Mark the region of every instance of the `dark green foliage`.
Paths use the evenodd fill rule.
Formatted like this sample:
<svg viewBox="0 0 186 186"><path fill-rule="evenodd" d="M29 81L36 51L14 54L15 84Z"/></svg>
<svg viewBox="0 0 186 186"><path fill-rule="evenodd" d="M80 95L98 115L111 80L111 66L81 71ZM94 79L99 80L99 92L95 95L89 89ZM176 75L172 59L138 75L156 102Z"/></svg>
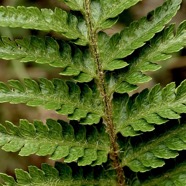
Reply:
<svg viewBox="0 0 186 186"><path fill-rule="evenodd" d="M154 168L163 166L165 163L163 159L168 159L177 157L179 155L177 151L186 150L186 137L185 133L186 129L186 124L179 124L181 125L169 131L164 133L160 136L158 136L154 138L150 141L146 143L142 143L137 147L136 148L131 146L126 150L122 164L130 167L130 169L134 171L135 172L145 172Z"/></svg>
<svg viewBox="0 0 186 186"><path fill-rule="evenodd" d="M116 126L116 130L122 133L123 136L134 136L140 134L142 130L142 132L152 131L155 129L154 126L156 124L158 125L166 123L169 119L179 119L181 113L186 113L186 106L185 108L186 100L186 95L184 91L180 91L185 89L186 85L186 81L183 81L181 85L175 90L175 83L172 83L166 86L165 88L161 89L160 85L157 85L149 91L146 89L144 90L133 99L133 96L131 99L127 94L121 95L115 94L113 101L114 115L114 122Z"/></svg>
<svg viewBox="0 0 186 186"><path fill-rule="evenodd" d="M25 120L21 120L19 127L14 126L12 123L8 122L5 123L5 127L0 124L0 130L1 140L0 145L4 151L9 151L13 152L20 151L19 155L23 156L27 156L32 154L36 154L42 156L50 155L50 158L54 160L64 158L64 162L71 163L69 162L78 161L78 165L84 166L90 164L94 166L99 165L107 161L107 155L109 151L109 146L110 146L108 137L103 128L98 129L94 127L87 127L77 124L79 123L69 124L62 121L59 123L53 120L48 119L45 126L41 121L36 121L32 124Z"/></svg>
<svg viewBox="0 0 186 186"><path fill-rule="evenodd" d="M33 107L42 106L46 109L53 110L68 117L68 121L48 119L44 125L41 121L30 122L24 119L20 120L18 127L9 121L0 125L0 146L4 151L13 152L19 152L19 156L28 156L34 154L41 156L47 156L54 161L59 160L64 163L56 163L54 168L44 163L40 169L34 166L30 166L27 172L20 169L15 170L15 179L1 172L2 185L11 186L32 185L97 186L129 185L134 186L154 186L158 185L165 186L184 186L186 178L185 158L179 158L186 148L186 125L184 119L184 113L186 113L186 80L177 87L173 82L162 88L159 84L133 95L132 91L138 89L140 84L150 81L149 71L156 71L162 67L159 62L169 59L173 53L182 49L186 44L186 20L176 27L174 24L168 25L169 22L179 9L183 0L167 0L159 7L147 14L147 16L133 22L119 33L110 36L104 31L117 23L118 17L125 10L139 2L141 0L60 0L70 8L69 12L57 7L53 10L45 8L41 9L34 7L0 7L0 26L18 28L31 29L50 32L50 36L41 37L33 36L27 38L11 39L0 36L0 58L7 60L17 60L21 62L35 62L43 65L47 64L55 68L60 68L60 78L49 79L45 78L17 80L10 80L6 83L0 81L0 103L8 102L14 104L23 103ZM171 169L167 166L167 161L173 159L177 165ZM164 174L151 175L150 171L161 170ZM158 129L166 125L166 130ZM177 162L178 158L182 159Z"/></svg>
<svg viewBox="0 0 186 186"><path fill-rule="evenodd" d="M50 186L54 185L58 186L65 185L71 186L94 185L102 185L100 186L114 185L116 184L114 172L112 171L106 171L102 168L96 168L78 167L75 165L67 165L60 163L56 163L56 167L54 168L46 164L43 164L41 170L34 166L31 166L27 169L29 169L29 173L26 172L20 169L15 170L17 182L15 182L13 178L4 174L1 173L0 176L4 181L6 185L16 186L23 185L33 185L37 186L42 185L46 185Z"/></svg>
<svg viewBox="0 0 186 186"><path fill-rule="evenodd" d="M39 106L41 105L47 109L54 110L58 111L56 113L62 114L69 115L69 119L76 120L80 120L80 122L88 124L98 123L103 113L101 104L98 98L98 101L96 101L99 96L99 94L90 89L86 84L82 86L82 89L76 84L72 82L66 82L60 79L55 79L52 81L43 78L37 83L36 81L29 79L24 79L24 84L17 80L11 80L8 82L8 86L0 81L0 101L1 103L5 102L9 102L14 104L19 103L25 103L30 106ZM93 107L89 106L92 105Z"/></svg>
<svg viewBox="0 0 186 186"><path fill-rule="evenodd" d="M82 35L77 28L78 22L77 18L74 16L59 8L57 8L53 11L48 9L43 9L39 10L38 8L34 7L16 7L18 8L10 7L5 7L1 6L0 9L0 25L6 27L6 26L13 27L20 27L28 29L28 28L46 31L53 31L58 32L71 39L75 39L84 38L82 42L86 42L86 39Z"/></svg>
<svg viewBox="0 0 186 186"><path fill-rule="evenodd" d="M144 73L144 72L151 71L155 71L162 67L156 62L166 60L170 58L172 53L176 52L183 48L186 44L186 21L183 21L177 29L176 33L173 32L175 32L174 25L169 25L171 26L167 27L161 32L155 35L155 37L153 38L145 45L134 55L130 61L129 68L126 70L124 75L123 76L123 71L119 72L114 78L117 78L116 82L113 86L112 91L115 89L116 92L121 93L129 92L136 89L137 88L136 84L141 83L147 82L152 79L151 78L145 74Z"/></svg>
<svg viewBox="0 0 186 186"><path fill-rule="evenodd" d="M177 165L173 170L165 172L161 177L153 178L150 179L150 180L143 183L143 182L141 183L137 181L136 182L133 186L153 186L160 185L158 186L173 185L179 185L181 186L186 184L186 164L184 161L184 163Z"/></svg>
<svg viewBox="0 0 186 186"><path fill-rule="evenodd" d="M57 41L50 37L46 37L45 39L39 38L35 36L30 37L32 38L26 39L28 38L22 39L17 39L16 41L12 41L8 38L2 36L0 43L0 58L8 60L14 60L16 59L22 62L28 62L33 61L42 64L48 64L54 67L58 67L63 68L61 75L70 76L75 76L76 81L82 82L86 82L91 81L94 76L95 78L95 66L92 59L86 50L84 53L79 49L77 47L72 49L71 46L63 41ZM72 56L72 50L74 50L73 53L74 53Z"/></svg>
<svg viewBox="0 0 186 186"><path fill-rule="evenodd" d="M100 35L99 39L98 40L100 47L99 47L102 60L107 62L108 64L111 61L115 62L117 65L117 61L131 54L135 49L140 47L144 45L146 41L147 41L153 37L155 33L156 33L162 30L167 22L171 21L170 20L177 11L179 7L181 0L177 0L176 3L174 0L170 0L166 2L165 2L163 6L156 9L152 14L155 15L153 20L149 21L146 17L144 17L138 21L131 23L131 25L123 30L120 34L116 34L110 38L105 34ZM139 78L135 76L133 76L137 79ZM125 48L125 50L122 49ZM132 73L129 74L132 75Z"/></svg>

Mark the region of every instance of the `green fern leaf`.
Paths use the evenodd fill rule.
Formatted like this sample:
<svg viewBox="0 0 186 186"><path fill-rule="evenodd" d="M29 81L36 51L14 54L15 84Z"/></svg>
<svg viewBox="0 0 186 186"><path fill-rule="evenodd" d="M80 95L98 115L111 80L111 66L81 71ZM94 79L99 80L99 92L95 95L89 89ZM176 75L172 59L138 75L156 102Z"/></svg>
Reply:
<svg viewBox="0 0 186 186"><path fill-rule="evenodd" d="M91 11L93 15L95 29L104 29L108 28L112 26L116 23L117 19L118 18L114 18L117 16L126 9L134 5L141 0L132 0L128 1L122 0L111 0L103 1L99 0L101 1L92 1L91 4Z"/></svg>
<svg viewBox="0 0 186 186"><path fill-rule="evenodd" d="M176 52L183 48L186 44L186 21L182 22L184 23L181 23L176 32L175 34L174 31L174 25L171 25L155 36L150 42L140 49L140 50L139 54L135 55L139 57L133 57L130 61L130 65L129 65L127 70L124 76L121 70L122 75L118 73L119 74L117 78L119 82L116 82L116 85L113 85L112 90L116 89L116 92L120 93L129 92L127 91L129 90L122 85L127 83L130 88L129 91L131 91L135 89L135 84L142 83L149 81L152 78L142 73L148 71L153 71L158 70L161 66L157 64L156 63L156 62L165 60L171 57L171 53Z"/></svg>
<svg viewBox="0 0 186 186"><path fill-rule="evenodd" d="M136 180L135 184L132 184L132 186L163 186L167 185L167 186L171 185L170 186L174 185L177 186L181 186L186 185L186 162L179 164L172 170L170 170L166 172L159 177L151 178L147 181L139 183L141 182L138 180Z"/></svg>
<svg viewBox="0 0 186 186"><path fill-rule="evenodd" d="M43 164L40 169L34 166L30 166L27 172L17 168L14 178L0 172L0 185L14 186L41 185L91 186L98 185L102 186L123 185L139 186L144 185L175 185L182 186L186 181L185 162L182 156L186 149L186 123L183 118L186 111L186 79L177 88L174 82L163 88L158 84L150 90L146 89L141 92L130 97L128 93L138 88L140 83L148 82L151 78L146 72L155 71L161 67L157 62L170 58L172 53L181 50L186 44L186 21L182 22L175 30L175 25L165 26L177 12L184 0L165 0L163 5L152 11L145 17L133 22L119 33L110 36L103 31L117 23L119 15L125 10L142 0L60 0L68 11L56 7L54 10L20 6L16 7L0 6L0 26L4 27L32 29L55 33L63 38L57 39L50 37L40 38L35 36L25 39L19 39L11 40L6 37L0 37L0 58L7 60L17 60L23 62L33 61L42 64L47 64L53 67L61 68L60 76L68 76L68 80L58 79L49 80L44 78L38 80L26 79L21 81L9 79L8 83L0 82L0 103L8 102L14 104L23 103L33 107L42 106L46 109L50 109L68 117L69 122L47 119L46 124L39 121L30 122L21 119L18 126L8 121L0 125L0 146L2 150L9 152L17 152L21 156L28 156L34 154L41 156L47 156L52 160L58 160L64 163L56 163L54 167ZM177 160L182 163L172 171L167 172L159 177L148 177L154 171L167 169L166 162ZM161 134L157 134L162 127ZM144 180L137 179L142 176ZM176 121L175 125L170 121Z"/></svg>
<svg viewBox="0 0 186 186"><path fill-rule="evenodd" d="M148 20L148 17L144 17L138 21L134 22L128 27L123 30L120 34L116 34L110 38L110 37L105 34L99 34L98 44L99 46L100 54L102 61L106 61L108 64L113 63L119 60L119 61L130 54L136 49L144 45L146 41L147 41L152 38L155 34L155 33L159 32L164 28L165 24L169 22L171 19L176 13L180 6L181 0L173 1L175 0L168 0L160 7L158 7L155 11L148 13L151 14L153 18L152 20ZM111 12L113 8L110 8ZM109 9L106 11L109 12ZM108 5L108 2L104 2L107 3Z"/></svg>
<svg viewBox="0 0 186 186"><path fill-rule="evenodd" d="M79 82L87 82L92 80L92 78L96 76L95 67L93 60L88 52L89 51L82 52L76 47L72 47L64 42L58 42L51 37L47 37L44 39L33 36L28 39L19 39L12 41L8 38L2 37L0 41L0 58L7 60L19 60L22 62L28 62L33 61L42 64L48 64L52 66L57 67L63 68L62 75L69 76L75 76L74 79ZM73 49L73 55L71 54Z"/></svg>
<svg viewBox="0 0 186 186"><path fill-rule="evenodd" d="M42 106L47 109L56 110L60 114L68 115L70 120L79 120L81 123L88 124L98 123L102 114L103 116L102 104L98 93L97 93L91 89L85 84L81 89L77 84L70 82L66 82L59 79L55 79L52 81L42 78L38 84L35 80L27 79L24 80L24 84L19 81L15 80L11 80L8 82L8 86L1 82L0 85L0 103L7 102L14 104L21 103L25 103L30 106Z"/></svg>
<svg viewBox="0 0 186 186"><path fill-rule="evenodd" d="M123 167L124 166L128 166L132 171L137 172L144 172L149 170L153 168L161 167L165 164L164 159L168 159L177 157L179 155L177 151L186 150L186 138L185 134L186 128L186 124L180 124L180 125L176 127L172 130L170 130L162 135L157 137L150 140L146 143L143 143L134 148L130 146L123 157L122 162Z"/></svg>
<svg viewBox="0 0 186 186"><path fill-rule="evenodd" d="M122 133L123 136L133 136L138 135L141 131L145 132L154 130L154 124L164 124L167 120L172 119L176 119L180 118L180 113L186 113L186 105L185 107L186 99L186 92L185 94L186 81L183 81L181 85L175 90L175 82L168 85L162 90L159 85L156 86L149 91L146 89L139 94L133 98L133 97L129 98L128 95L115 95L113 100L114 114L114 122L116 126L118 132Z"/></svg>
<svg viewBox="0 0 186 186"><path fill-rule="evenodd" d="M60 163L56 163L55 168L54 168L47 164L42 164L41 170L34 166L29 166L28 168L28 172L24 171L20 169L16 169L15 172L16 176L16 180L15 181L12 177L2 173L0 175L6 186L10 185L13 186L18 186L22 185L27 186L31 185L38 186L44 185L51 186L61 186L61 185L65 186L74 185L78 186L87 185L102 185L100 186L116 185L115 176L113 172L114 171L106 171L101 167L90 168L84 167L77 167L76 165L72 164L73 165L68 165Z"/></svg>
<svg viewBox="0 0 186 186"><path fill-rule="evenodd" d="M8 6L7 7L1 6L0 9L0 26L7 27L19 27L27 29L35 29L45 31L54 31L64 35L66 37L70 39L76 40L80 39L82 43L82 45L86 45L87 44L87 40L86 39L81 33L78 29L78 21L76 17L70 14L66 14L68 13L59 8L55 8L55 10L53 11L49 9L43 9L39 10L38 8L34 7L28 7L18 6L17 8Z"/></svg>
<svg viewBox="0 0 186 186"><path fill-rule="evenodd" d="M65 3L66 4L73 10L77 10L83 12L84 11L83 2L82 0L65 0ZM63 2L64 0L58 0Z"/></svg>
<svg viewBox="0 0 186 186"><path fill-rule="evenodd" d="M0 125L0 144L1 148L5 151L11 152L15 152L20 151L18 155L24 156L28 156L32 154L43 156L50 155L50 159L57 160L63 158L66 163L77 161L79 166L92 165L92 166L99 165L107 161L107 157L110 149L109 139L103 127L96 128L92 126L86 126L78 125L78 123L73 123L69 124L65 122L61 121L59 123L51 119L48 119L45 126L41 121L36 121L32 124L25 120L20 120L19 126L15 126L10 122L5 122L5 127L2 125Z"/></svg>

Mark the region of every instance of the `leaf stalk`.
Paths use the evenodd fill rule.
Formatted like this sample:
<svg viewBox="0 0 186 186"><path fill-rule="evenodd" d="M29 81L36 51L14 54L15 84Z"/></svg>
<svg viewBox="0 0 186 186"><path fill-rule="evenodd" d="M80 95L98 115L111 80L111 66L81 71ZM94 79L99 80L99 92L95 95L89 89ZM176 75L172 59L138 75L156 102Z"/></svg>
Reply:
<svg viewBox="0 0 186 186"><path fill-rule="evenodd" d="M112 113L112 108L111 97L107 95L104 73L99 53L97 42L97 32L95 28L94 27L91 15L90 0L85 0L84 2L85 14L84 16L86 20L87 28L88 26L89 45L92 56L94 59L97 69L97 78L98 76L96 83L98 87L103 100L104 106L104 121L106 126L106 130L109 135L111 144L110 154L110 158L113 162L114 169L115 169L117 174L118 184L120 186L126 186L124 172L119 160L119 147L117 141L117 137L115 128L113 122Z"/></svg>

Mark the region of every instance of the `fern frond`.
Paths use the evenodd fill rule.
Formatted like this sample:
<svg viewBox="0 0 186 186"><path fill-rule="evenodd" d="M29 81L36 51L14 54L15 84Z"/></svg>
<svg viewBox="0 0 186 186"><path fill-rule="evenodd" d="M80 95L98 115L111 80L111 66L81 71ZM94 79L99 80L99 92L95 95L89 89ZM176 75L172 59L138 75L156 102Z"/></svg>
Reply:
<svg viewBox="0 0 186 186"><path fill-rule="evenodd" d="M164 159L168 159L177 157L179 155L178 151L186 150L186 137L185 133L186 129L186 124L181 124L177 126L174 129L164 133L163 135L155 137L147 142L141 144L134 148L130 146L125 152L125 153L122 159L122 165L124 166L128 166L132 171L137 172L144 172L154 168L161 167L165 164Z"/></svg>
<svg viewBox="0 0 186 186"><path fill-rule="evenodd" d="M93 60L90 55L87 51L83 52L77 47L72 48L71 46L66 43L61 41L57 41L50 37L46 37L45 39L34 36L29 38L19 39L13 41L6 37L0 37L0 58L7 60L19 60L22 62L28 62L33 61L42 64L48 64L52 66L57 67L64 68L60 74L67 76L75 76L74 79L79 82L87 82L92 80L92 78L96 76L95 67ZM73 49L73 54L71 53Z"/></svg>
<svg viewBox="0 0 186 186"><path fill-rule="evenodd" d="M116 126L116 130L124 136L133 136L138 135L141 131L145 132L154 130L154 124L163 124L170 119L176 119L180 118L180 113L186 113L186 92L185 94L186 86L186 81L183 81L179 87L175 90L175 83L171 83L165 87L166 88L161 89L160 85L155 86L149 91L146 89L139 94L135 98L131 97L130 99L128 95L122 95L120 94L114 95L113 103L114 115L114 122Z"/></svg>
<svg viewBox="0 0 186 186"><path fill-rule="evenodd" d="M182 186L186 185L186 162L179 164L173 169L166 172L159 177L148 179L150 180L137 184L134 185L136 186L166 186L164 185L170 186L168 185Z"/></svg>
<svg viewBox="0 0 186 186"><path fill-rule="evenodd" d="M107 1L98 1L94 2L94 0L91 4L91 11L94 16L93 15L95 29L104 29L108 28L112 26L116 23L117 19L118 18L114 18L117 16L121 13L126 9L134 5L140 1L142 0L132 0L128 1L120 0L109 0Z"/></svg>
<svg viewBox="0 0 186 186"><path fill-rule="evenodd" d="M107 61L107 63L113 63L118 61L121 62L121 59L129 55L136 49L144 45L146 41L147 41L152 38L155 34L155 33L159 32L164 28L165 24L169 22L171 19L176 13L180 6L181 0L167 0L162 6L151 12L148 14L152 17L149 21L148 16L144 17L138 21L131 23L131 25L123 30L120 34L116 34L110 38L110 37L103 33L99 35L98 43L100 52L100 54L102 61ZM111 12L113 8L110 8ZM109 12L109 9L106 10ZM109 2L104 2L107 3Z"/></svg>
<svg viewBox="0 0 186 186"><path fill-rule="evenodd" d="M81 0L65 0L65 3L67 5L71 8L70 9L74 10L78 10L79 11L84 12L83 1ZM64 2L64 0L58 0L63 2Z"/></svg>
<svg viewBox="0 0 186 186"><path fill-rule="evenodd" d="M28 156L32 154L43 156L50 155L50 159L56 160L63 158L64 162L68 163L76 161L79 166L92 165L92 166L99 165L107 161L107 157L110 149L109 139L103 127L97 128L90 126L85 127L77 123L73 123L69 124L65 122L61 121L57 122L51 119L48 119L45 126L41 121L36 121L32 124L25 120L20 120L19 126L15 126L10 122L5 122L5 127L2 125L0 125L0 144L1 148L5 151L9 151L14 152L20 151L18 155L24 156Z"/></svg>
<svg viewBox="0 0 186 186"><path fill-rule="evenodd" d="M59 8L55 8L55 10L53 11L49 9L41 9L41 10L36 7L30 7L18 6L17 8L9 6L6 7L2 6L0 8L0 26L7 27L19 27L27 29L33 29L45 31L54 31L64 35L66 37L70 39L76 40L81 39L82 41L82 45L86 45L87 41L86 39L81 33L78 28L78 21L76 17Z"/></svg>
<svg viewBox="0 0 186 186"><path fill-rule="evenodd" d="M37 186L45 185L50 186L67 186L71 185L72 186L93 185L102 185L100 186L116 185L115 176L113 172L114 171L106 171L101 167L93 167L95 168L87 167L77 167L76 165L72 164L73 165L68 165L60 163L56 163L55 168L47 164L42 164L41 169L42 170L39 169L35 166L29 166L28 168L28 172L24 171L20 169L16 169L15 172L16 176L16 180L12 177L2 173L0 175L6 186L10 185L19 186L21 185L28 186L32 185Z"/></svg>
<svg viewBox="0 0 186 186"><path fill-rule="evenodd" d="M52 81L42 78L41 78L38 84L35 80L28 79L24 79L24 84L17 80L10 80L7 85L1 82L0 85L0 103L9 102L14 104L21 103L25 103L30 106L42 106L47 109L55 110L60 114L68 115L69 119L74 120L79 120L81 123L88 124L98 123L102 114L103 116L102 104L98 93L91 89L87 85L83 85L80 90L80 88L77 84L70 82L66 82L59 79L55 79Z"/></svg>
<svg viewBox="0 0 186 186"><path fill-rule="evenodd" d="M184 21L184 22L180 24L175 34L175 26L171 25L158 34L153 38L152 38L148 44L141 48L139 54L135 55L138 57L134 57L131 60L127 70L124 75L121 71L122 75L118 73L118 81L116 82L115 91L119 93L122 93L134 90L135 89L135 85L139 83L143 83L148 81L152 78L142 73L148 71L153 71L158 70L161 66L157 64L156 63L156 62L165 60L171 57L171 53L177 52L185 46L186 46L186 21ZM130 89L126 87L126 83Z"/></svg>

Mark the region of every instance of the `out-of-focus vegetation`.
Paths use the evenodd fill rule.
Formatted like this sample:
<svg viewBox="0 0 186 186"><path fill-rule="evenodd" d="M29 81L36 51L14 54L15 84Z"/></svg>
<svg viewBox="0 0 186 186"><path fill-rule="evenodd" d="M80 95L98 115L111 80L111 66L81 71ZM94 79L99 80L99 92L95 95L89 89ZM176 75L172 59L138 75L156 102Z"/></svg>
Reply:
<svg viewBox="0 0 186 186"><path fill-rule="evenodd" d="M31 77L31 78L42 77L46 77L49 79L53 77L59 77L58 72L60 71L44 65L41 66L35 63L29 63L25 64L14 61L6 61L0 60L0 81L6 82L9 79L20 79ZM44 121L48 118L59 118L54 112L50 112L45 110L41 108L31 108L24 105L20 105L0 104L0 122L7 120L11 121L17 124L20 118L25 118L32 122L36 118ZM160 70L165 72L152 74L154 78L151 82L146 85L142 85L141 88L142 89L148 86L152 86L153 81L159 82L163 85L167 84L168 82L175 81L178 83L182 80L186 78L186 49L183 49L180 54L176 54L174 59L171 59L172 61L168 63L164 62L163 65L165 67ZM138 4L128 11L124 11L120 17L117 25L110 29L105 31L111 35L116 32L120 31L123 27L127 26L132 20L137 19L145 15L149 10L153 9L159 5L162 4L163 0L144 0ZM40 163L46 161L45 157L41 158L36 156L26 157L18 157L16 153L7 153L0 150L0 172L5 172L12 175L15 168L21 168L26 169L27 166L33 164L40 166ZM0 5L7 6L36 6L42 8L53 8L57 6L67 10L69 8L60 3L56 0L3 0L5 1L0 1ZM49 33L32 30L27 30L16 28L17 29L4 28L0 27L0 34L3 36L7 36L11 38L16 38L29 37L29 35L38 35L42 37L46 35L51 35L55 37L59 37L56 35L52 35L55 33ZM182 20L186 19L186 0L184 0L182 7L177 15L172 22L179 22ZM47 163L53 163L52 161ZM159 76L162 74L163 77Z"/></svg>

